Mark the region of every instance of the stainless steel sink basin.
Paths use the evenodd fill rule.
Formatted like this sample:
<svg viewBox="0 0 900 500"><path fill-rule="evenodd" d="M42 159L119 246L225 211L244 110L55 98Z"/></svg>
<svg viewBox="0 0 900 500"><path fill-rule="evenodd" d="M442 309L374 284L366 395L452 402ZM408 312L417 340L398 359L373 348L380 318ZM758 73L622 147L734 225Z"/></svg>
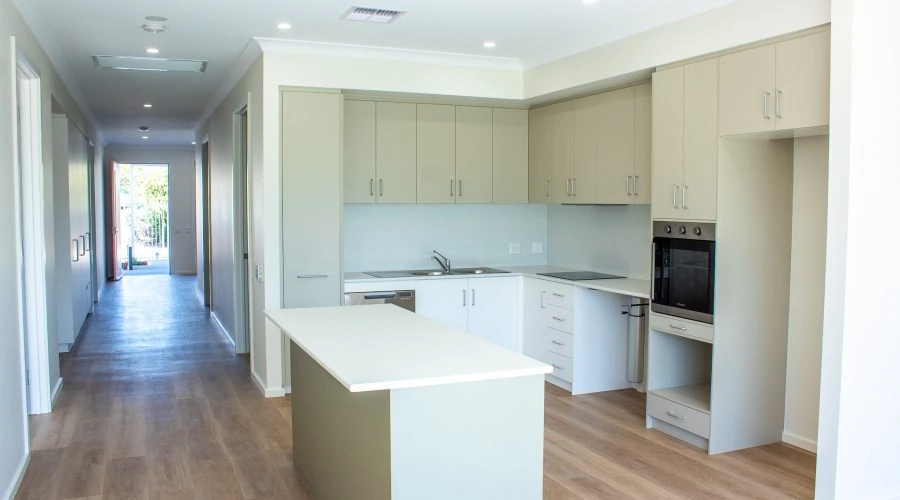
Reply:
<svg viewBox="0 0 900 500"><path fill-rule="evenodd" d="M451 274L467 275L470 274L498 274L507 273L509 272L491 268L482 267L478 268L460 268L451 270Z"/></svg>
<svg viewBox="0 0 900 500"><path fill-rule="evenodd" d="M464 268L452 269L448 272L439 269L423 270L410 270L388 271L371 271L365 273L372 276L382 278L424 277L434 276L455 275L471 275L494 274L499 274L508 273L508 271L485 267L474 267L472 268Z"/></svg>
<svg viewBox="0 0 900 500"><path fill-rule="evenodd" d="M444 271L440 270L417 270L413 271L407 271L410 275L415 276L441 276L447 274L449 274Z"/></svg>

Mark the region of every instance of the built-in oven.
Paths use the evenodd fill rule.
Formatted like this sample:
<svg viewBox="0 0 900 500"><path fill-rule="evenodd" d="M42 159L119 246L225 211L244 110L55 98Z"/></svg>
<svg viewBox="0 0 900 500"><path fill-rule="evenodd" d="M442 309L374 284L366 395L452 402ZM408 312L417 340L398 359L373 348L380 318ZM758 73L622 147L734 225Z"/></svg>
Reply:
<svg viewBox="0 0 900 500"><path fill-rule="evenodd" d="M653 221L653 230L651 304L651 311L712 324L714 312L715 253L715 223L701 223Z"/></svg>

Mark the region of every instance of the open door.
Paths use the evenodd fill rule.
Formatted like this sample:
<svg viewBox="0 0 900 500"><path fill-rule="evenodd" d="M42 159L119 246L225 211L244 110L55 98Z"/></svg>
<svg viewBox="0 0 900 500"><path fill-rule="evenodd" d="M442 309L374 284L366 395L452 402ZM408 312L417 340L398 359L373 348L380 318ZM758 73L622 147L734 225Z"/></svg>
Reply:
<svg viewBox="0 0 900 500"><path fill-rule="evenodd" d="M123 271L119 263L117 252L119 241L119 203L117 195L118 191L118 171L116 162L109 160L104 169L105 212L106 252L107 279L112 280L121 280Z"/></svg>

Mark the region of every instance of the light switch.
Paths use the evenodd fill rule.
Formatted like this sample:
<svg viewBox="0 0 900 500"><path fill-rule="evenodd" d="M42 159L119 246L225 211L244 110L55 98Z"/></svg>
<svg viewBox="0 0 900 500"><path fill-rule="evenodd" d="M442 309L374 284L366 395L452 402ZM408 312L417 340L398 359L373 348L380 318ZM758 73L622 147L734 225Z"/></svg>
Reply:
<svg viewBox="0 0 900 500"><path fill-rule="evenodd" d="M543 253L543 242L532 242L532 253L535 254L539 254Z"/></svg>
<svg viewBox="0 0 900 500"><path fill-rule="evenodd" d="M519 242L510 242L509 247L509 254L512 255L519 255L521 252L521 246Z"/></svg>
<svg viewBox="0 0 900 500"><path fill-rule="evenodd" d="M255 272L257 281L262 282L264 281L264 277L263 268L261 265L257 265L256 267L255 265Z"/></svg>

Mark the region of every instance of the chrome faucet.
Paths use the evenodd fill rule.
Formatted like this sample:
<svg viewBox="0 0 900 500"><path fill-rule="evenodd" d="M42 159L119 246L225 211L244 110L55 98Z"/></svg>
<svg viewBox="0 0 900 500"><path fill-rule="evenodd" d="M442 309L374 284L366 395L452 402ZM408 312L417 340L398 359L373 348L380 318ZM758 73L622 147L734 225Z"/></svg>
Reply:
<svg viewBox="0 0 900 500"><path fill-rule="evenodd" d="M451 261L445 256L433 249L433 254L432 259L437 262L444 272L449 273L451 272Z"/></svg>

